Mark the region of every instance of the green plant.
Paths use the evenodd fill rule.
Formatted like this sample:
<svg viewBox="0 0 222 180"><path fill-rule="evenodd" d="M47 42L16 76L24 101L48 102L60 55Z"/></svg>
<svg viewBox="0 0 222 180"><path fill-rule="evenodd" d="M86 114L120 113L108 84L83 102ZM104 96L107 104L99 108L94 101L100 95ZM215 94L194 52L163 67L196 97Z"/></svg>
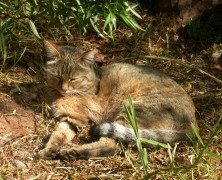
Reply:
<svg viewBox="0 0 222 180"><path fill-rule="evenodd" d="M147 149L145 148L143 148L142 144L149 144L157 146L159 146L169 149L167 148L171 149L170 145L168 144L161 143L153 140L140 137L140 135L137 122L135 111L133 107L133 104L132 99L130 96L128 99L128 103L126 103L124 104L124 108L126 112L126 116L128 116L125 118L129 123L133 129L135 134L135 138L137 149L139 153L141 163L143 167L144 175L147 176L148 176L148 160Z"/></svg>
<svg viewBox="0 0 222 180"><path fill-rule="evenodd" d="M144 173L146 177L148 174L148 169L147 171L148 164L148 160L147 151L146 149L142 147L142 144L139 131L138 128L135 112L134 107L133 109L132 100L130 96L127 104L124 104L124 106L126 113L127 116L126 119L129 123L133 129L136 137L136 145L140 156L140 160L142 164Z"/></svg>
<svg viewBox="0 0 222 180"><path fill-rule="evenodd" d="M222 118L222 114L221 116L213 128L209 138L204 142L200 136L198 131L196 127L193 124L192 126L194 133L197 137L198 141L197 143L199 143L203 146L197 146L198 148L194 150L193 154L196 157L194 162L189 166L185 167L172 167L164 169L160 169L151 173L149 173L147 177L151 177L157 174L162 174L166 172L171 172L175 174L185 175L186 173L191 172L197 168L199 164L206 163L205 156L209 157L213 157L218 159L222 159L222 155L219 155L208 151L208 149L217 136L222 130L221 122Z"/></svg>
<svg viewBox="0 0 222 180"><path fill-rule="evenodd" d="M68 38L72 36L74 30L79 29L81 33L83 33L94 30L100 37L114 39L114 35L113 33L118 27L120 25L126 26L134 32L142 29L137 22L136 18L142 19L136 10L137 4L122 0L117 0L113 1L109 0L105 0L100 2L93 0L87 0L83 1L77 0L69 0L65 1L61 0L39 1L33 0L17 0L11 1L7 0L3 2L0 2L0 46L2 61L1 66L3 67L6 63L6 61L14 60L16 53L18 54L22 52L26 46L30 52L30 41L35 40L41 47L41 36L47 37L48 36L56 38L62 36Z"/></svg>
<svg viewBox="0 0 222 180"><path fill-rule="evenodd" d="M139 132L137 123L136 116L131 97L129 97L128 102L124 104L124 106L126 113L126 119L134 130L135 136L136 146L139 153L140 161L143 168L144 173L144 177L145 179L150 178L157 175L162 175L166 174L166 173L175 175L181 179L185 179L187 177L187 173L191 173L191 176L193 176L194 171L199 169L196 167L206 165L206 161L205 157L209 157L218 159L222 159L222 155L219 155L215 153L210 152L209 149L210 146L217 137L218 135L222 130L221 122L222 120L222 114L221 116L213 128L211 133L208 139L204 141L201 137L199 133L198 129L193 123L192 126L193 132L194 134L197 138L197 142L192 142L197 144L196 147L198 148L192 148L193 150L192 155L194 158L194 162L192 162L190 166L185 166L187 167L181 166L176 166L173 158L176 152L177 145L176 144L172 151L171 150L172 148L167 144L160 143L152 140L141 138ZM149 155L148 157L147 151L142 145L143 143L147 143L153 145L158 145L160 146L168 149L168 153L170 157L171 163L169 168L159 169L155 171L151 172L148 171L149 166L148 161ZM206 168L209 170L209 167Z"/></svg>

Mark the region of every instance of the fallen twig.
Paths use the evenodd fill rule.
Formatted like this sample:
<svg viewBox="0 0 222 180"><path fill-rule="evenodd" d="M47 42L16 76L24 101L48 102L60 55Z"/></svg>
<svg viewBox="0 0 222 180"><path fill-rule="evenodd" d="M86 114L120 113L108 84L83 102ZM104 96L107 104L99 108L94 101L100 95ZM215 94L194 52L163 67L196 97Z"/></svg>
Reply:
<svg viewBox="0 0 222 180"><path fill-rule="evenodd" d="M220 83L222 86L222 80L221 80L210 74L200 69L198 69L199 71L200 72L205 75L212 79L218 83Z"/></svg>
<svg viewBox="0 0 222 180"><path fill-rule="evenodd" d="M147 55L143 55L138 57L141 57L149 59L161 60L168 61L175 61L179 63L180 63L182 59L169 58L161 56L157 56Z"/></svg>

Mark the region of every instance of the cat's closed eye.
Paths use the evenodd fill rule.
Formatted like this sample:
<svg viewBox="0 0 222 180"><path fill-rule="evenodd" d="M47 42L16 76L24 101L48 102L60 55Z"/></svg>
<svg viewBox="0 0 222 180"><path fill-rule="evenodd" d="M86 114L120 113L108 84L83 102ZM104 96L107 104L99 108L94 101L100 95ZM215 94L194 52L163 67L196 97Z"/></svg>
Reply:
<svg viewBox="0 0 222 180"><path fill-rule="evenodd" d="M61 77L57 76L54 76L54 79L60 82L61 81L62 81Z"/></svg>
<svg viewBox="0 0 222 180"><path fill-rule="evenodd" d="M70 81L74 81L78 79L79 78L71 78Z"/></svg>
<svg viewBox="0 0 222 180"><path fill-rule="evenodd" d="M76 78L71 78L70 81L73 82L78 81L82 79L82 77L74 77Z"/></svg>

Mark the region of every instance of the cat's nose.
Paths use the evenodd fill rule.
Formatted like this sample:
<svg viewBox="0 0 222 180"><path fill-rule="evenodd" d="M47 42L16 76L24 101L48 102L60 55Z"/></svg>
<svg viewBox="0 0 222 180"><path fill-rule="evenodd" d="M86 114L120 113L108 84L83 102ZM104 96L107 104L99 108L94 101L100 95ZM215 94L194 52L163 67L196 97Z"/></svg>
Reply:
<svg viewBox="0 0 222 180"><path fill-rule="evenodd" d="M69 86L68 83L63 83L62 85L62 89L65 93L67 91Z"/></svg>
<svg viewBox="0 0 222 180"><path fill-rule="evenodd" d="M64 93L62 94L68 95L66 94L71 94L73 90L73 87L67 82L68 83L63 83L61 89L61 91Z"/></svg>

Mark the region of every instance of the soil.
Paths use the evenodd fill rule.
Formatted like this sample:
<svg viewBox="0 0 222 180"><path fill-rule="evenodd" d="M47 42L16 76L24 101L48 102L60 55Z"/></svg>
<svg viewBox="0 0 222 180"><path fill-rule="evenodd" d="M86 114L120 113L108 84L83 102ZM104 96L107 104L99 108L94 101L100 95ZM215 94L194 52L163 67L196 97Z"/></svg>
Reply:
<svg viewBox="0 0 222 180"><path fill-rule="evenodd" d="M0 135L1 137L0 142L0 146L2 146L7 142L18 137L20 137L28 134L33 133L33 130L36 119L34 115L31 111L21 107L15 102L6 94L1 94L0 97Z"/></svg>

